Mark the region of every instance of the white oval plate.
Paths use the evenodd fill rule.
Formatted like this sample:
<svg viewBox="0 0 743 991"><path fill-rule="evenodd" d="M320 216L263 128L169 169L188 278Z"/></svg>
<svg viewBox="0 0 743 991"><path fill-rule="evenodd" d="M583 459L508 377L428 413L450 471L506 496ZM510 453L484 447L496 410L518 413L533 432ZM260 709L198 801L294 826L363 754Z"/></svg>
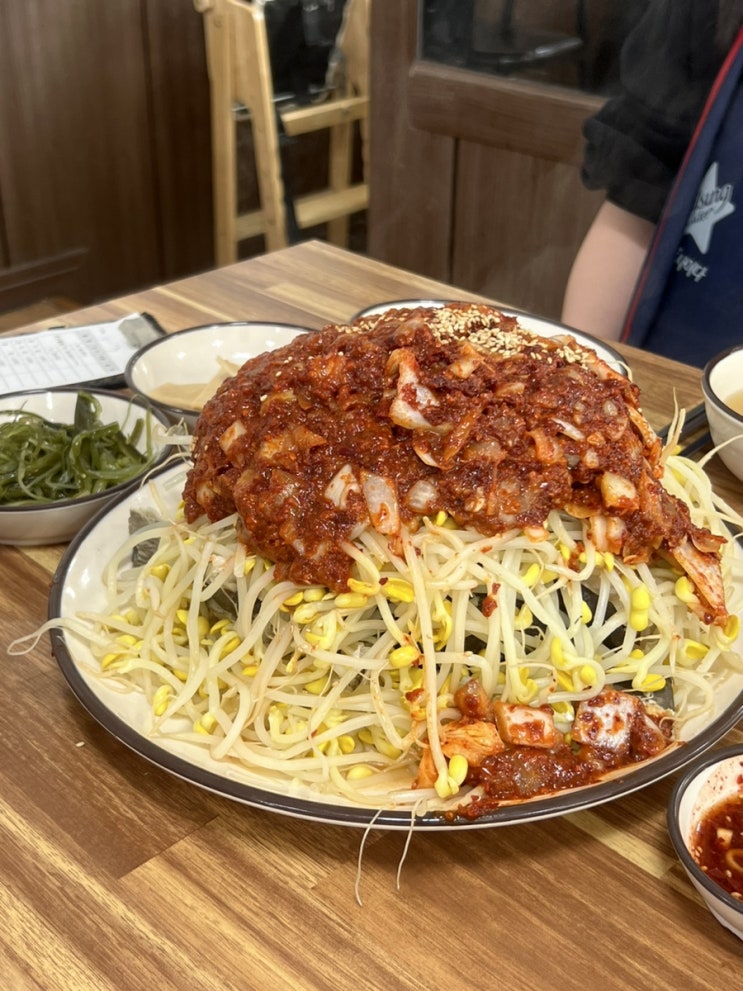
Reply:
<svg viewBox="0 0 743 991"><path fill-rule="evenodd" d="M373 821L375 828L410 829L410 812L391 808L382 812L307 790L299 792L284 780L212 760L204 750L195 745L148 737L150 708L140 692L120 693L94 674L97 665L87 648L73 636L57 629L51 631L52 650L64 675L79 701L106 730L135 752L166 771L214 793L250 805L303 818L336 824L365 827ZM633 766L600 783L498 808L474 822L446 822L442 817L429 814L416 819L416 826L437 831L513 824L552 817L604 803L644 787L681 768L721 738L739 720L743 701L743 672L739 672L718 689L712 714L689 726L684 745L669 750L651 760ZM181 496L186 468L182 465L166 468L149 486L124 497L93 519L67 550L54 577L49 604L49 618L69 617L82 608L93 611L104 608L105 596L101 579L104 562L127 535L130 509L157 509L151 486L156 485L165 506L174 510Z"/></svg>

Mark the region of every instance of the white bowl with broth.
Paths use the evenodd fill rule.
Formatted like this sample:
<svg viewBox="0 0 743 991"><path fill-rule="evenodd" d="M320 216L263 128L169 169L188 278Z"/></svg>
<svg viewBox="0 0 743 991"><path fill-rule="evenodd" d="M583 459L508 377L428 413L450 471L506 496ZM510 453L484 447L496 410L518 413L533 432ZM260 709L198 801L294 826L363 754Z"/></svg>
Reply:
<svg viewBox="0 0 743 991"><path fill-rule="evenodd" d="M299 334L307 332L307 328L294 325L246 321L204 325L168 334L146 345L130 358L125 370L126 382L130 389L146 398L166 415L171 423L183 422L188 428L192 429L205 402L214 394L221 383L236 372L246 361L266 351L274 350L289 343Z"/></svg>
<svg viewBox="0 0 743 991"><path fill-rule="evenodd" d="M743 480L743 344L725 350L711 359L704 369L702 381L705 408L711 436L720 458L729 470L738 478Z"/></svg>

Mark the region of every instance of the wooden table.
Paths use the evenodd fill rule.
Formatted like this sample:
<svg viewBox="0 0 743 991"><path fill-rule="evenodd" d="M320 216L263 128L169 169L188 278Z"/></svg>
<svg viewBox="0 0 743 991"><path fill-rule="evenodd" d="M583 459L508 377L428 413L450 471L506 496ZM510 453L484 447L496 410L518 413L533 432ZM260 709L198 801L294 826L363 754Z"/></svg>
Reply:
<svg viewBox="0 0 743 991"><path fill-rule="evenodd" d="M0 986L8 991L207 991L299 989L510 989L713 989L742 987L741 943L711 917L685 878L666 834L665 814L672 778L596 809L525 825L414 835L396 887L396 874L406 838L401 832L372 832L363 851L359 906L353 896L362 831L295 819L233 803L174 778L132 754L89 718L68 689L44 639L27 657L2 657L3 712L0 721ZM200 323L246 319L297 322L316 329L378 301L413 297L472 296L322 244L308 243L69 314L67 324L84 324L144 309L171 331ZM0 640L3 644L43 623L50 581L63 547L0 548L3 594ZM700 400L698 371L624 348L641 388L646 412L657 428L669 418L675 397L687 406ZM738 486L721 465L711 464L718 485L743 508ZM724 742L743 741L741 725Z"/></svg>

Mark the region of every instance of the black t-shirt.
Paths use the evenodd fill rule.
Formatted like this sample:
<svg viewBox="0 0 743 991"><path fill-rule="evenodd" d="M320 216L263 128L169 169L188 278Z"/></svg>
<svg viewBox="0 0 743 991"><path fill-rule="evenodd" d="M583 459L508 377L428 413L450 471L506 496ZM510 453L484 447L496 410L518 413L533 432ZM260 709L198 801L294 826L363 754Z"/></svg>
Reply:
<svg viewBox="0 0 743 991"><path fill-rule="evenodd" d="M658 219L708 96L726 54L716 42L717 3L712 0L651 0L646 12L626 40L620 59L621 92L585 123L583 132L587 140L582 175L588 189L605 189L610 202L655 223Z"/></svg>

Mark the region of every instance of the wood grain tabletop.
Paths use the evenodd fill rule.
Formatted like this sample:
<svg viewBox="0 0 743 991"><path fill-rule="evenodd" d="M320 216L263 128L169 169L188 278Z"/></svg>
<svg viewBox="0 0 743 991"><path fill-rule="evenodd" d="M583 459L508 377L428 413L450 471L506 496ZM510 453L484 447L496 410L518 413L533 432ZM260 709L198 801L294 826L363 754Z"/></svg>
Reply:
<svg viewBox="0 0 743 991"><path fill-rule="evenodd" d="M709 915L675 857L664 822L673 774L613 802L542 821L476 830L414 832L406 852L406 833L371 830L362 848L363 830L285 816L224 799L145 762L92 719L69 690L44 637L26 656L9 655L5 649L14 638L32 631L45 621L50 584L64 547L4 547L0 547L2 676L0 744L0 987L12 991L270 991L275 989L401 991L585 989L731 989L743 986L740 942ZM479 298L319 242L310 242L64 315L65 324L75 326L142 311L152 314L167 331L218 321L249 320L297 323L310 328L348 319L365 306L400 298ZM701 400L698 370L620 346L642 391L644 412L657 429L667 422L676 403L690 408ZM718 489L743 510L740 485L715 458L708 467ZM719 743L743 742L741 723Z"/></svg>

